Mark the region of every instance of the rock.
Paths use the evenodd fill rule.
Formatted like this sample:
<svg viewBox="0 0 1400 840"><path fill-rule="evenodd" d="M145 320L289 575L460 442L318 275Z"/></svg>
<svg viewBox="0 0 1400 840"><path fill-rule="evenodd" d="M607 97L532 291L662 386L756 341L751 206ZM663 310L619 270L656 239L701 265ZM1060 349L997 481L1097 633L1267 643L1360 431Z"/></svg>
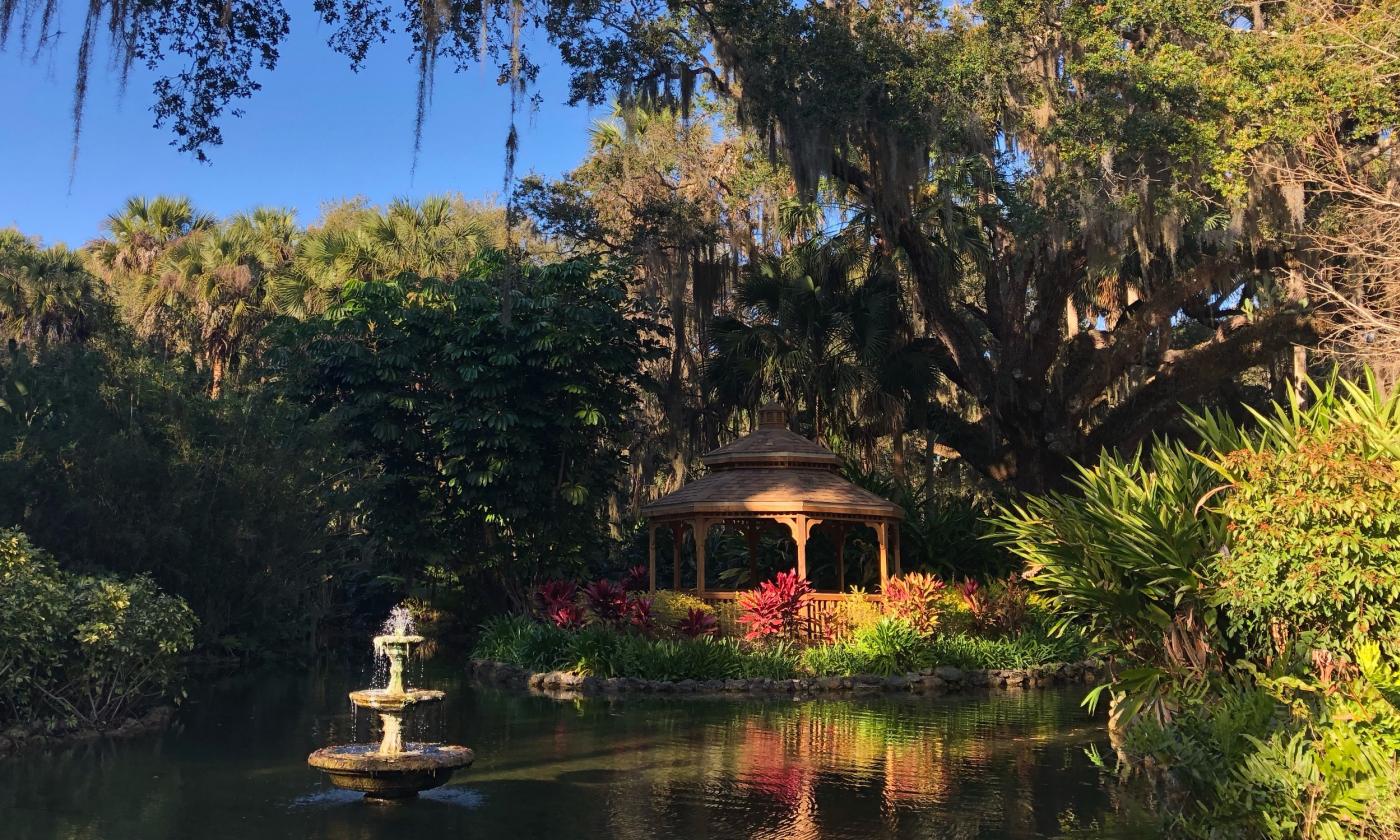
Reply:
<svg viewBox="0 0 1400 840"><path fill-rule="evenodd" d="M973 670L966 673L966 680L970 686L985 687L989 685L990 679L986 671L980 670Z"/></svg>
<svg viewBox="0 0 1400 840"><path fill-rule="evenodd" d="M909 682L906 677L899 675L894 675L885 679L884 686L887 690L904 690L908 688Z"/></svg>
<svg viewBox="0 0 1400 840"><path fill-rule="evenodd" d="M746 690L748 686L748 681L741 679L728 679L724 681L723 690L730 692L736 692Z"/></svg>
<svg viewBox="0 0 1400 840"><path fill-rule="evenodd" d="M942 678L931 674L920 677L919 686L923 691L940 691L944 689L946 684Z"/></svg>
<svg viewBox="0 0 1400 840"><path fill-rule="evenodd" d="M1010 671L1006 678L1006 685L1012 687L1019 687L1024 685L1027 678L1025 673L1021 671Z"/></svg>
<svg viewBox="0 0 1400 840"><path fill-rule="evenodd" d="M698 683L692 679L684 679L675 684L676 691L690 693L697 691L698 687Z"/></svg>
<svg viewBox="0 0 1400 840"><path fill-rule="evenodd" d="M602 681L602 688L604 692L611 693L620 693L626 689L626 679L613 677L615 678L608 678Z"/></svg>
<svg viewBox="0 0 1400 840"><path fill-rule="evenodd" d="M934 674L947 683L960 683L964 680L964 675L961 669L951 666L941 666L934 669Z"/></svg>
<svg viewBox="0 0 1400 840"><path fill-rule="evenodd" d="M834 691L844 688L842 678L836 677L823 677L816 680L816 687L821 690L826 691Z"/></svg>
<svg viewBox="0 0 1400 840"><path fill-rule="evenodd" d="M591 675L580 680L576 686L577 690L582 693L596 693L600 691L602 681L598 678Z"/></svg>
<svg viewBox="0 0 1400 840"><path fill-rule="evenodd" d="M545 686L545 681L548 674L544 672L534 672L528 677L527 684L531 689L543 689Z"/></svg>
<svg viewBox="0 0 1400 840"><path fill-rule="evenodd" d="M883 678L877 675L871 674L859 674L851 678L853 685L857 687L864 686L879 686L883 684Z"/></svg>

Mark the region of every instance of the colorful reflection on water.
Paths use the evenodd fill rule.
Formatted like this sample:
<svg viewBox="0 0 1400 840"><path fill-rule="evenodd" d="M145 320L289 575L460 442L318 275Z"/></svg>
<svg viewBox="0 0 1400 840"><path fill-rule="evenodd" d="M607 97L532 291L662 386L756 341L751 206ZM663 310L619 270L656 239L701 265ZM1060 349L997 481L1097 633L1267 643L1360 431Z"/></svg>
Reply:
<svg viewBox="0 0 1400 840"><path fill-rule="evenodd" d="M334 840L435 837L510 838L916 838L1149 837L1145 821L1122 803L1119 788L1095 769L1085 749L1108 750L1100 727L1077 708L1081 689L931 699L906 695L843 700L630 698L559 701L472 685L437 666L430 669L431 686L448 690L448 701L423 732L477 749L478 763L446 786L407 806L372 805L330 787L303 763L306 753L324 744L369 739L370 720L351 716L344 693L357 677L339 672L300 677L230 679L207 687L183 710L179 727L161 736L0 761L0 835L10 840L122 840L126 838L300 838Z"/></svg>

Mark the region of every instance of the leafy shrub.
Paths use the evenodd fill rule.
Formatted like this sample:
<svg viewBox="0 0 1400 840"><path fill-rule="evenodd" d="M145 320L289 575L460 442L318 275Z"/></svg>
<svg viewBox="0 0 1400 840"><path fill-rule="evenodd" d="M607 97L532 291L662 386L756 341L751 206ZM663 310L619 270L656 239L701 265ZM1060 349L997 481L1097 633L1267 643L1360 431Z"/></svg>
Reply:
<svg viewBox="0 0 1400 840"><path fill-rule="evenodd" d="M500 616L483 623L473 653L473 657L516 664L534 671L553 670L563 666L568 652L569 640L573 634L550 624L541 623L524 616Z"/></svg>
<svg viewBox="0 0 1400 840"><path fill-rule="evenodd" d="M825 612L821 615L818 637L830 643L846 639L852 634L879 621L883 614L880 603L875 597L868 594L860 587L852 586L844 599L836 604L832 610Z"/></svg>
<svg viewBox="0 0 1400 840"><path fill-rule="evenodd" d="M909 622L898 618L886 617L856 632L847 640L828 645L810 648L803 652L802 663L805 670L817 676L844 676L863 673L887 675L904 673L925 667L929 664L927 640Z"/></svg>
<svg viewBox="0 0 1400 840"><path fill-rule="evenodd" d="M715 612L714 608L699 598L685 593L668 590L659 590L651 594L653 615L658 625L665 627L674 627L694 612L700 612L713 616Z"/></svg>
<svg viewBox="0 0 1400 840"><path fill-rule="evenodd" d="M884 592L884 598L887 614L908 622L922 635L930 635L936 628L939 622L945 584L934 576L917 572L910 572L889 580Z"/></svg>
<svg viewBox="0 0 1400 840"><path fill-rule="evenodd" d="M746 647L737 640L707 637L672 639L656 639L620 631L603 624L594 624L572 633L522 616L499 617L483 624L473 657L513 663L534 671L565 670L601 677L627 676L647 679L702 680L747 677L788 678L795 673L796 655L782 642L756 649Z"/></svg>
<svg viewBox="0 0 1400 840"><path fill-rule="evenodd" d="M746 628L746 638L751 640L777 637L796 639L804 627L805 619L802 615L803 599L813 591L808 581L798 576L795 569L778 573L774 580L760 583L759 589L741 592L738 597L741 613L739 620Z"/></svg>
<svg viewBox="0 0 1400 840"><path fill-rule="evenodd" d="M747 648L739 661L739 676L743 678L788 679L796 676L798 667L798 656L793 646L785 640L777 640L756 648Z"/></svg>
<svg viewBox="0 0 1400 840"><path fill-rule="evenodd" d="M1315 387L1310 408L1276 406L1274 416L1258 416L1259 430L1241 435L1216 417L1197 420L1218 453L1208 461L1228 483L1217 510L1226 521L1227 550L1217 560L1218 598L1229 605L1232 629L1252 649L1266 656L1276 655L1305 633L1313 636L1312 644L1344 656L1362 640L1373 639L1392 655L1400 656L1400 465L1400 395L1383 398L1351 383Z"/></svg>
<svg viewBox="0 0 1400 840"><path fill-rule="evenodd" d="M871 673L888 675L917 670L928 664L927 647L921 633L910 622L897 618L885 618L871 626L857 632L853 637L851 645L863 658L867 670Z"/></svg>
<svg viewBox="0 0 1400 840"><path fill-rule="evenodd" d="M196 620L184 601L162 593L149 578L139 577L128 580L75 575L60 571L18 531L0 531L0 634L5 639L0 658L0 719L25 720L44 718L102 728L151 703L167 697L182 674L181 657L193 648Z"/></svg>

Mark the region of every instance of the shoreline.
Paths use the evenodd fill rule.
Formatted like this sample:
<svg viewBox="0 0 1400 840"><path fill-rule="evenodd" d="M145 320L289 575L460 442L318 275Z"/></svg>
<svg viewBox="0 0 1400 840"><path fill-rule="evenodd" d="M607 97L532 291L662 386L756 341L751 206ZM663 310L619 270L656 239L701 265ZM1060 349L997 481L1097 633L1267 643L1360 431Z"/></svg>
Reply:
<svg viewBox="0 0 1400 840"><path fill-rule="evenodd" d="M935 666L908 673L888 676L865 674L842 677L808 677L787 679L747 678L712 680L652 680L630 677L601 678L563 671L533 672L522 666L491 660L471 659L466 666L468 675L477 681L565 699L586 695L620 696L642 694L735 695L752 694L763 695L788 694L800 699L822 696L861 695L901 691L935 696L967 690L1026 690L1078 684L1091 685L1102 679L1103 664L1093 659L1074 663L1054 663L1022 669L962 669L951 666Z"/></svg>

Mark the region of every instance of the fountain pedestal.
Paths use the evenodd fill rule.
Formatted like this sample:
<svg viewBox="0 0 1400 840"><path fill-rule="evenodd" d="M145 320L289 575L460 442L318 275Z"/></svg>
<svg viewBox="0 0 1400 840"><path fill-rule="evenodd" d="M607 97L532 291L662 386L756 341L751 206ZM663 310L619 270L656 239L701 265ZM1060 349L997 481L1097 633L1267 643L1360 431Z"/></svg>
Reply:
<svg viewBox="0 0 1400 840"><path fill-rule="evenodd" d="M422 637L407 634L401 626L397 633L374 637L375 651L389 659L389 679L387 688L358 690L348 694L352 704L379 713L383 733L379 745L362 744L327 747L314 752L307 758L310 765L326 773L333 784L344 789L363 792L367 799L389 801L414 797L421 791L437 787L447 782L456 770L470 765L474 758L473 751L463 746L405 742L403 736L404 726L417 705L441 701L445 695L440 691L404 687L403 666L413 647L422 642Z"/></svg>

